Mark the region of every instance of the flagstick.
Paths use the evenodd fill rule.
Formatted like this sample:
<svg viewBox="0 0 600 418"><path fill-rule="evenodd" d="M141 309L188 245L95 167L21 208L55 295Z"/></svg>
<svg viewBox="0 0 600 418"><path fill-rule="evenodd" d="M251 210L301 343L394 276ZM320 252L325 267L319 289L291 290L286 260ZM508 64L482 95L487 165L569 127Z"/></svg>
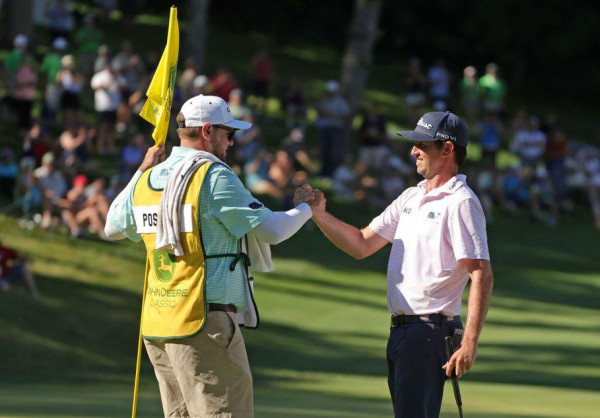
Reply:
<svg viewBox="0 0 600 418"><path fill-rule="evenodd" d="M145 277L143 289L142 306L141 310L140 323L137 354L136 367L133 398L132 411L132 418L136 418L137 402L139 385L139 381L141 365L142 339L142 324L144 308L145 300L147 289L147 276L145 273Z"/></svg>
<svg viewBox="0 0 600 418"><path fill-rule="evenodd" d="M156 127L152 135L156 144L165 143L171 111L172 97L175 80L179 50L179 27L177 17L177 8L173 5L170 10L169 23L167 35L167 42L160 61L146 93L148 98L140 112L140 116ZM142 334L142 324L144 312L145 296L146 298L149 263L147 260L145 275L138 344L135 380L132 409L132 418L136 418L137 403L141 362L141 355L143 339ZM169 95L169 86L171 89Z"/></svg>

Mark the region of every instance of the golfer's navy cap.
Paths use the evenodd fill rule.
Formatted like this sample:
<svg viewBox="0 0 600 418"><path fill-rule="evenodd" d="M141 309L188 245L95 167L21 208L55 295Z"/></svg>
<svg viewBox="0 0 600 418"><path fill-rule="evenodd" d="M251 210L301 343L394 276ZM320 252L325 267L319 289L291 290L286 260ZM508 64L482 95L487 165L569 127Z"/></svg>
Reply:
<svg viewBox="0 0 600 418"><path fill-rule="evenodd" d="M445 112L430 112L425 114L420 118L414 131L405 131L397 132L397 134L415 142L425 142L441 140L442 141L450 141L459 146L466 147L469 141L469 133L467 128L463 121L456 115L447 111Z"/></svg>

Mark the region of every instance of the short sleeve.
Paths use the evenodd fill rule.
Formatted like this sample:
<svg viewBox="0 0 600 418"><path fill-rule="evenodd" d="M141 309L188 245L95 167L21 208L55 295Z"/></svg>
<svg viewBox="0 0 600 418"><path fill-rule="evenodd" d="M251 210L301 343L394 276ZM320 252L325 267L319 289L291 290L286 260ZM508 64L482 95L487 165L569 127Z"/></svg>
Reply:
<svg viewBox="0 0 600 418"><path fill-rule="evenodd" d="M99 72L101 73L96 73L92 78L90 84L93 90L99 88L106 83L107 83L107 78L105 73L103 72Z"/></svg>
<svg viewBox="0 0 600 418"><path fill-rule="evenodd" d="M139 179L142 175L142 171L136 171L136 172L125 188L113 201L110 206L107 216L107 222L119 231L127 238L135 242L141 241L142 237L137 232L137 228L133 211L133 199L135 188Z"/></svg>
<svg viewBox="0 0 600 418"><path fill-rule="evenodd" d="M403 195L401 195L388 206L380 215L373 219L369 225L369 226L376 234L393 243L399 220L400 210Z"/></svg>
<svg viewBox="0 0 600 418"><path fill-rule="evenodd" d="M210 215L217 219L228 231L238 239L242 237L258 225L270 215L271 211L255 198L251 194L243 185L238 177L228 168L220 164L214 164L207 173L210 195L208 196L211 200L208 206ZM206 196L203 191L201 198Z"/></svg>
<svg viewBox="0 0 600 418"><path fill-rule="evenodd" d="M453 212L450 214L448 225L450 238L456 260L467 259L490 259L487 240L485 216L483 210L479 201L473 198L469 198L460 202Z"/></svg>

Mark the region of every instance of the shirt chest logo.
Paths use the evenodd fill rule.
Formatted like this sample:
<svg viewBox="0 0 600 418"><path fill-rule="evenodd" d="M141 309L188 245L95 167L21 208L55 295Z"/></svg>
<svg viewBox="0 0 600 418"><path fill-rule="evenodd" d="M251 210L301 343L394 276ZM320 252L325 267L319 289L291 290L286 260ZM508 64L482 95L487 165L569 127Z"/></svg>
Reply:
<svg viewBox="0 0 600 418"><path fill-rule="evenodd" d="M437 212L431 211L427 214L427 218L432 220L436 220L437 219L440 217L441 213Z"/></svg>
<svg viewBox="0 0 600 418"><path fill-rule="evenodd" d="M402 213L407 214L411 214L412 210L412 208L408 207L404 207L402 211Z"/></svg>

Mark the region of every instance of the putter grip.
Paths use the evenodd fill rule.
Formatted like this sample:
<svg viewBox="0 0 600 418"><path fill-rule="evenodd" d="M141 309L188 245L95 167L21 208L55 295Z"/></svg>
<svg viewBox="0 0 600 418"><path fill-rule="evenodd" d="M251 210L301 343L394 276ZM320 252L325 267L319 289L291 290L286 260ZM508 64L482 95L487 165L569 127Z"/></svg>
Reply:
<svg viewBox="0 0 600 418"><path fill-rule="evenodd" d="M462 400L458 383L457 377L454 368L451 373L452 385L455 397L456 402L459 407L462 406ZM447 356L449 361L453 353L453 348L452 337L448 336L445 339L445 343Z"/></svg>
<svg viewBox="0 0 600 418"><path fill-rule="evenodd" d="M453 354L453 348L452 337L448 336L446 336L445 339L445 345L447 357L447 361L449 361ZM455 375L455 372L453 368L452 373L452 377L456 376Z"/></svg>

